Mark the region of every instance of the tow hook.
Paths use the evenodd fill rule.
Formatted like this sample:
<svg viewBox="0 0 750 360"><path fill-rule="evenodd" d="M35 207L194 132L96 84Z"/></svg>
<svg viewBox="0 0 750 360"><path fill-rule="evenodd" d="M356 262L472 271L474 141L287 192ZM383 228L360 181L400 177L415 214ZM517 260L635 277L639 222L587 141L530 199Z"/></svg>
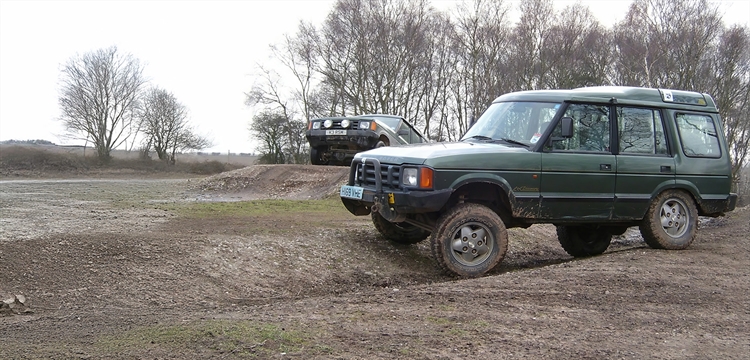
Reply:
<svg viewBox="0 0 750 360"><path fill-rule="evenodd" d="M390 206L386 203L382 203L380 197L377 196L373 198L374 202L371 207L371 211L379 213L382 217L391 222L402 222L406 219L405 215L397 213L394 208Z"/></svg>

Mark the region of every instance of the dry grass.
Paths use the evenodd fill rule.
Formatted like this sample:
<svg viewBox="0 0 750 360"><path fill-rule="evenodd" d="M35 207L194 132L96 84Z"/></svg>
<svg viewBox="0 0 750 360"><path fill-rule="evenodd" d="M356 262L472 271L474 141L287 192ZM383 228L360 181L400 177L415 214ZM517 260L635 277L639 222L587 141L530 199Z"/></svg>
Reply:
<svg viewBox="0 0 750 360"><path fill-rule="evenodd" d="M43 176L83 175L95 173L99 175L103 172L122 172L154 174L187 174L210 175L241 168L247 165L248 159L232 163L226 161L232 159L226 155L213 157L209 156L196 157L188 155L182 156L186 161L179 161L172 165L158 160L138 158L137 153L120 151L115 151L110 162L102 163L96 156L91 156L94 150L88 149L86 154L82 148L71 148L41 145L0 145L0 176L30 176L34 177Z"/></svg>

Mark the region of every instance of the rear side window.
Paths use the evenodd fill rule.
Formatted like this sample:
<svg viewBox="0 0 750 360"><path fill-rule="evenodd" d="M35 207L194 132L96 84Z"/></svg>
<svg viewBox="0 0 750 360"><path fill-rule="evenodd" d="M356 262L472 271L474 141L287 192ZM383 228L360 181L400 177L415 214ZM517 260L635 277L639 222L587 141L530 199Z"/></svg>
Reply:
<svg viewBox="0 0 750 360"><path fill-rule="evenodd" d="M679 131L683 152L690 157L698 157L717 158L721 157L721 153L718 136L713 118L706 115L677 113L676 116L676 123Z"/></svg>
<svg viewBox="0 0 750 360"><path fill-rule="evenodd" d="M627 107L617 107L617 111L619 138L619 146L620 152L625 154L664 155L668 154L667 146L663 124L659 111L650 109Z"/></svg>

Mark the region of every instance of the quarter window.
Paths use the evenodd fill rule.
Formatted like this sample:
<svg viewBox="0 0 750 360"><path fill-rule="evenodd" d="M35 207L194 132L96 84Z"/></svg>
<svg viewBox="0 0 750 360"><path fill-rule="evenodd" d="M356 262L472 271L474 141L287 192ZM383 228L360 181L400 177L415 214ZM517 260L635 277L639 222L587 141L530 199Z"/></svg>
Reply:
<svg viewBox="0 0 750 360"><path fill-rule="evenodd" d="M676 121L680 136L683 151L687 156L696 157L719 158L721 155L718 136L714 122L710 116L694 114L684 114L678 113L676 116Z"/></svg>
<svg viewBox="0 0 750 360"><path fill-rule="evenodd" d="M622 107L617 107L617 111L619 135L619 145L620 153L631 154L668 154L666 140L662 120L659 112L655 110L638 108Z"/></svg>

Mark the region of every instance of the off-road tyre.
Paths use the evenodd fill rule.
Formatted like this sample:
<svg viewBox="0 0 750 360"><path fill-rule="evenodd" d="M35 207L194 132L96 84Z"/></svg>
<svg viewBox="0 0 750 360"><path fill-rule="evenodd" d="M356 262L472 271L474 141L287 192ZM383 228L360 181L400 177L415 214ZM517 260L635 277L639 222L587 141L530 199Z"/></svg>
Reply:
<svg viewBox="0 0 750 360"><path fill-rule="evenodd" d="M323 161L321 157L321 150L317 148L312 147L310 150L310 156L311 164L314 165L326 165L326 162Z"/></svg>
<svg viewBox="0 0 750 360"><path fill-rule="evenodd" d="M445 271L464 277L480 277L491 270L502 261L507 251L508 239L507 230L501 218L493 211L484 205L472 203L463 203L456 206L445 213L438 219L436 228L431 237L431 246L433 255L439 267Z"/></svg>
<svg viewBox="0 0 750 360"><path fill-rule="evenodd" d="M677 250L686 249L694 240L697 232L698 222L698 213L696 205L692 197L686 192L679 190L668 190L656 197L653 201L640 225L640 232L645 241L651 248Z"/></svg>
<svg viewBox="0 0 750 360"><path fill-rule="evenodd" d="M389 221L384 218L377 212L373 211L371 214L372 221L375 227L382 236L393 243L404 245L409 245L418 243L426 239L430 234L430 232L406 222L394 223Z"/></svg>
<svg viewBox="0 0 750 360"><path fill-rule="evenodd" d="M612 234L604 229L598 229L593 227L577 226L556 226L558 240L565 251L570 255L574 257L585 257L599 255L605 252L611 243Z"/></svg>

